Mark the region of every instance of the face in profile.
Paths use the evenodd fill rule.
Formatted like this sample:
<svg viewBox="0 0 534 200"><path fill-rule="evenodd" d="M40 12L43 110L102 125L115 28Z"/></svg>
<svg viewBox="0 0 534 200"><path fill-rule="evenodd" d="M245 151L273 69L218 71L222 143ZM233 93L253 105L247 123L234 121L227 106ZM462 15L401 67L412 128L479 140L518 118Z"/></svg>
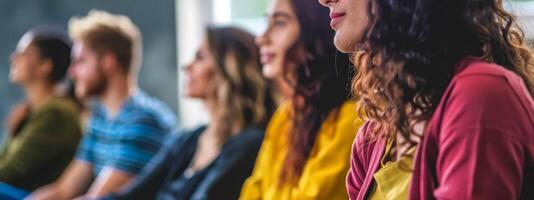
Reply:
<svg viewBox="0 0 534 200"><path fill-rule="evenodd" d="M72 62L69 75L75 82L75 93L78 98L86 98L92 96L97 96L103 93L105 89L107 84L107 80L102 70L100 65L101 61L95 52L82 42L75 42L72 51Z"/></svg>
<svg viewBox="0 0 534 200"><path fill-rule="evenodd" d="M298 65L291 61L288 55L289 51L296 43L300 34L300 26L295 12L290 1L292 0L271 0L268 10L268 27L265 33L264 33L255 40L260 49L261 62L263 66L262 72L265 77L272 80L283 77L284 68L288 68L288 72L295 68Z"/></svg>
<svg viewBox="0 0 534 200"><path fill-rule="evenodd" d="M185 93L188 97L195 98L206 99L208 95L209 85L212 80L214 73L216 65L215 59L210 50L206 39L199 48L192 62L188 64L184 67L185 75Z"/></svg>
<svg viewBox="0 0 534 200"><path fill-rule="evenodd" d="M358 51L357 46L364 35L364 33L368 26L369 22L368 16L369 10L368 5L370 0L319 0L320 3L325 6L330 8L331 27L336 31L334 42L337 49L346 53L350 53Z"/></svg>
<svg viewBox="0 0 534 200"><path fill-rule="evenodd" d="M18 43L15 51L11 55L11 64L9 74L9 78L11 82L16 84L23 85L27 84L38 79L43 78L44 74L40 74L41 68L43 68L45 63L43 59L41 59L38 47L36 45L32 44L33 36L27 33L22 37Z"/></svg>

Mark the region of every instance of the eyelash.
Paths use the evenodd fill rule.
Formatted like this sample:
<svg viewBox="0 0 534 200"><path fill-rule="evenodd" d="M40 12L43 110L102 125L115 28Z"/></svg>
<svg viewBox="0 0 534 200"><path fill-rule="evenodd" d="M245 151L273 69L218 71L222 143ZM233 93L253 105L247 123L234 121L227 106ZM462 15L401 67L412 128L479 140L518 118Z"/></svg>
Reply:
<svg viewBox="0 0 534 200"><path fill-rule="evenodd" d="M277 20L279 21L274 21L273 24L273 26L279 27L280 26L285 26L286 24L286 22L285 21Z"/></svg>
<svg viewBox="0 0 534 200"><path fill-rule="evenodd" d="M201 54L203 53L200 53L200 52L196 54L196 58L197 60L201 60L205 57Z"/></svg>

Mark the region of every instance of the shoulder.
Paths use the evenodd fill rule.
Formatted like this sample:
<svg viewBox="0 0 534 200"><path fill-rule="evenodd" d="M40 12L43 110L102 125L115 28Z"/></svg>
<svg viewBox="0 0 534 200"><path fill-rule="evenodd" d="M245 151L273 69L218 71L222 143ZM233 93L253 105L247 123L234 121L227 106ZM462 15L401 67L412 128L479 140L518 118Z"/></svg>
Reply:
<svg viewBox="0 0 534 200"><path fill-rule="evenodd" d="M292 114L293 110L292 103L291 105L290 101L285 101L281 103L275 111L271 119L272 122L279 122L286 121L286 119L289 119L291 114Z"/></svg>
<svg viewBox="0 0 534 200"><path fill-rule="evenodd" d="M454 76L451 82L456 90L453 91L469 94L483 95L484 94L497 94L507 92L507 91L512 92L523 89L524 85L522 78L513 72L499 65L480 60L474 59L476 60L466 61L464 68Z"/></svg>
<svg viewBox="0 0 534 200"><path fill-rule="evenodd" d="M221 151L221 157L240 157L248 155L256 158L259 149L262 144L263 140L264 132L262 129L255 127L248 127L243 129L240 133L228 139L228 140L224 145Z"/></svg>
<svg viewBox="0 0 534 200"><path fill-rule="evenodd" d="M511 71L500 65L486 61L476 58L467 58L459 62L457 71L453 79L460 79L472 75L499 76L497 77L511 76L516 75Z"/></svg>
<svg viewBox="0 0 534 200"><path fill-rule="evenodd" d="M176 116L170 108L166 104L159 100L149 96L141 91L139 91L132 97L129 112L130 113L129 117L133 117L131 121L135 121L137 123L144 123L142 122L151 123L155 123L153 125L168 129L174 131L177 122Z"/></svg>
<svg viewBox="0 0 534 200"><path fill-rule="evenodd" d="M189 140L193 138L198 137L202 134L204 130L206 130L207 125L203 125L198 127L190 129L185 129L177 130L171 133L169 137L170 138L169 140L173 142L171 143L175 143L178 141Z"/></svg>
<svg viewBox="0 0 534 200"><path fill-rule="evenodd" d="M347 101L340 106L338 117L338 124L340 124L344 126L344 128L350 128L354 130L360 127L363 123L363 121L359 116L357 112L357 103L354 101Z"/></svg>
<svg viewBox="0 0 534 200"><path fill-rule="evenodd" d="M203 132L206 128L206 127L207 126L203 125L202 126L191 129L184 129L175 131L168 135L163 145L169 149L173 149L173 152L177 152L180 153L179 150L184 146L189 146L197 142L199 137Z"/></svg>
<svg viewBox="0 0 534 200"><path fill-rule="evenodd" d="M75 103L72 100L64 98L58 97L53 97L50 101L36 112L36 115L41 115L61 117L73 117L77 118L77 116L79 113Z"/></svg>
<svg viewBox="0 0 534 200"><path fill-rule="evenodd" d="M239 138L245 142L261 142L263 138L264 133L264 129L252 126L249 126L241 131L238 135Z"/></svg>
<svg viewBox="0 0 534 200"><path fill-rule="evenodd" d="M492 107L493 110L498 108L492 106L504 105L509 105L519 103L518 98L521 98L530 96L527 91L523 81L520 77L513 72L498 65L479 60L468 62L463 70L457 73L453 78L449 87L448 103L464 105L465 104L473 106L470 110L475 110L478 108L483 108Z"/></svg>
<svg viewBox="0 0 534 200"><path fill-rule="evenodd" d="M264 130L253 126L249 126L244 129L239 133L228 140L225 145L227 147L233 146L235 147L248 149L251 148L255 148L261 145L263 138L264 134Z"/></svg>
<svg viewBox="0 0 534 200"><path fill-rule="evenodd" d="M358 115L356 108L356 102L352 101L345 101L339 108L336 113L332 113L333 116L331 116L323 122L323 127L331 127L335 130L334 133L335 133L334 137L340 137L345 138L350 141L354 139L356 133L359 127L364 123Z"/></svg>
<svg viewBox="0 0 534 200"><path fill-rule="evenodd" d="M376 125L376 122L372 120L368 120L360 127L357 134L356 139L354 143L354 147L361 147L366 148L372 146L374 146L376 142L384 139L377 138L375 137L375 133L374 133Z"/></svg>
<svg viewBox="0 0 534 200"><path fill-rule="evenodd" d="M79 132L81 129L80 118L80 113L76 105L71 100L58 98L54 97L47 104L31 113L28 123L29 127L35 128L41 131L52 132L56 134L70 134L73 132ZM44 128L45 130L40 130Z"/></svg>
<svg viewBox="0 0 534 200"><path fill-rule="evenodd" d="M529 116L534 116L534 102L522 79L512 71L508 70L501 66L479 60L475 60L467 64L464 69L456 74L453 78L449 86L447 93L443 96L441 106L444 108L438 116L442 116L441 121L443 128L447 132L468 128L505 130L508 132L520 133L527 129Z"/></svg>
<svg viewBox="0 0 534 200"><path fill-rule="evenodd" d="M292 108L290 101L285 101L280 104L274 113L269 121L266 132L266 138L271 138L276 139L280 137L280 135L285 135L290 127L292 123L292 121L291 116L293 111Z"/></svg>

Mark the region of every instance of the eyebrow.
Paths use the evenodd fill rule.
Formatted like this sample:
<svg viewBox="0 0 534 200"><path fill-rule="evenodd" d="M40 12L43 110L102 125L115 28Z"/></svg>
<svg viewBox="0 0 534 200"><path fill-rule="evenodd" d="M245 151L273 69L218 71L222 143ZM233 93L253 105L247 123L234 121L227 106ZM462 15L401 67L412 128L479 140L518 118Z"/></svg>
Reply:
<svg viewBox="0 0 534 200"><path fill-rule="evenodd" d="M284 12L277 11L279 12L275 12L269 15L269 17L276 18L283 18L290 19L291 17L288 13Z"/></svg>

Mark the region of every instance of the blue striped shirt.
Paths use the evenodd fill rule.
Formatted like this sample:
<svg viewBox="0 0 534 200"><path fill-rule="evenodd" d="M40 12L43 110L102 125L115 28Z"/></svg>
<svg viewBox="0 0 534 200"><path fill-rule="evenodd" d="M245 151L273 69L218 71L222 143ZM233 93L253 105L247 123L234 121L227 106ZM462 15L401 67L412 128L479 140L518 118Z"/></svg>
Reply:
<svg viewBox="0 0 534 200"><path fill-rule="evenodd" d="M124 103L120 112L114 118L110 119L103 105L95 102L92 107L93 111L90 121L85 133L77 154L77 159L87 162L93 165L93 172L96 177L104 167L108 167L126 172L132 174L137 174L152 158L163 144L165 136L176 129L176 118L172 111L163 103L155 99L148 96L140 90L135 93Z"/></svg>

